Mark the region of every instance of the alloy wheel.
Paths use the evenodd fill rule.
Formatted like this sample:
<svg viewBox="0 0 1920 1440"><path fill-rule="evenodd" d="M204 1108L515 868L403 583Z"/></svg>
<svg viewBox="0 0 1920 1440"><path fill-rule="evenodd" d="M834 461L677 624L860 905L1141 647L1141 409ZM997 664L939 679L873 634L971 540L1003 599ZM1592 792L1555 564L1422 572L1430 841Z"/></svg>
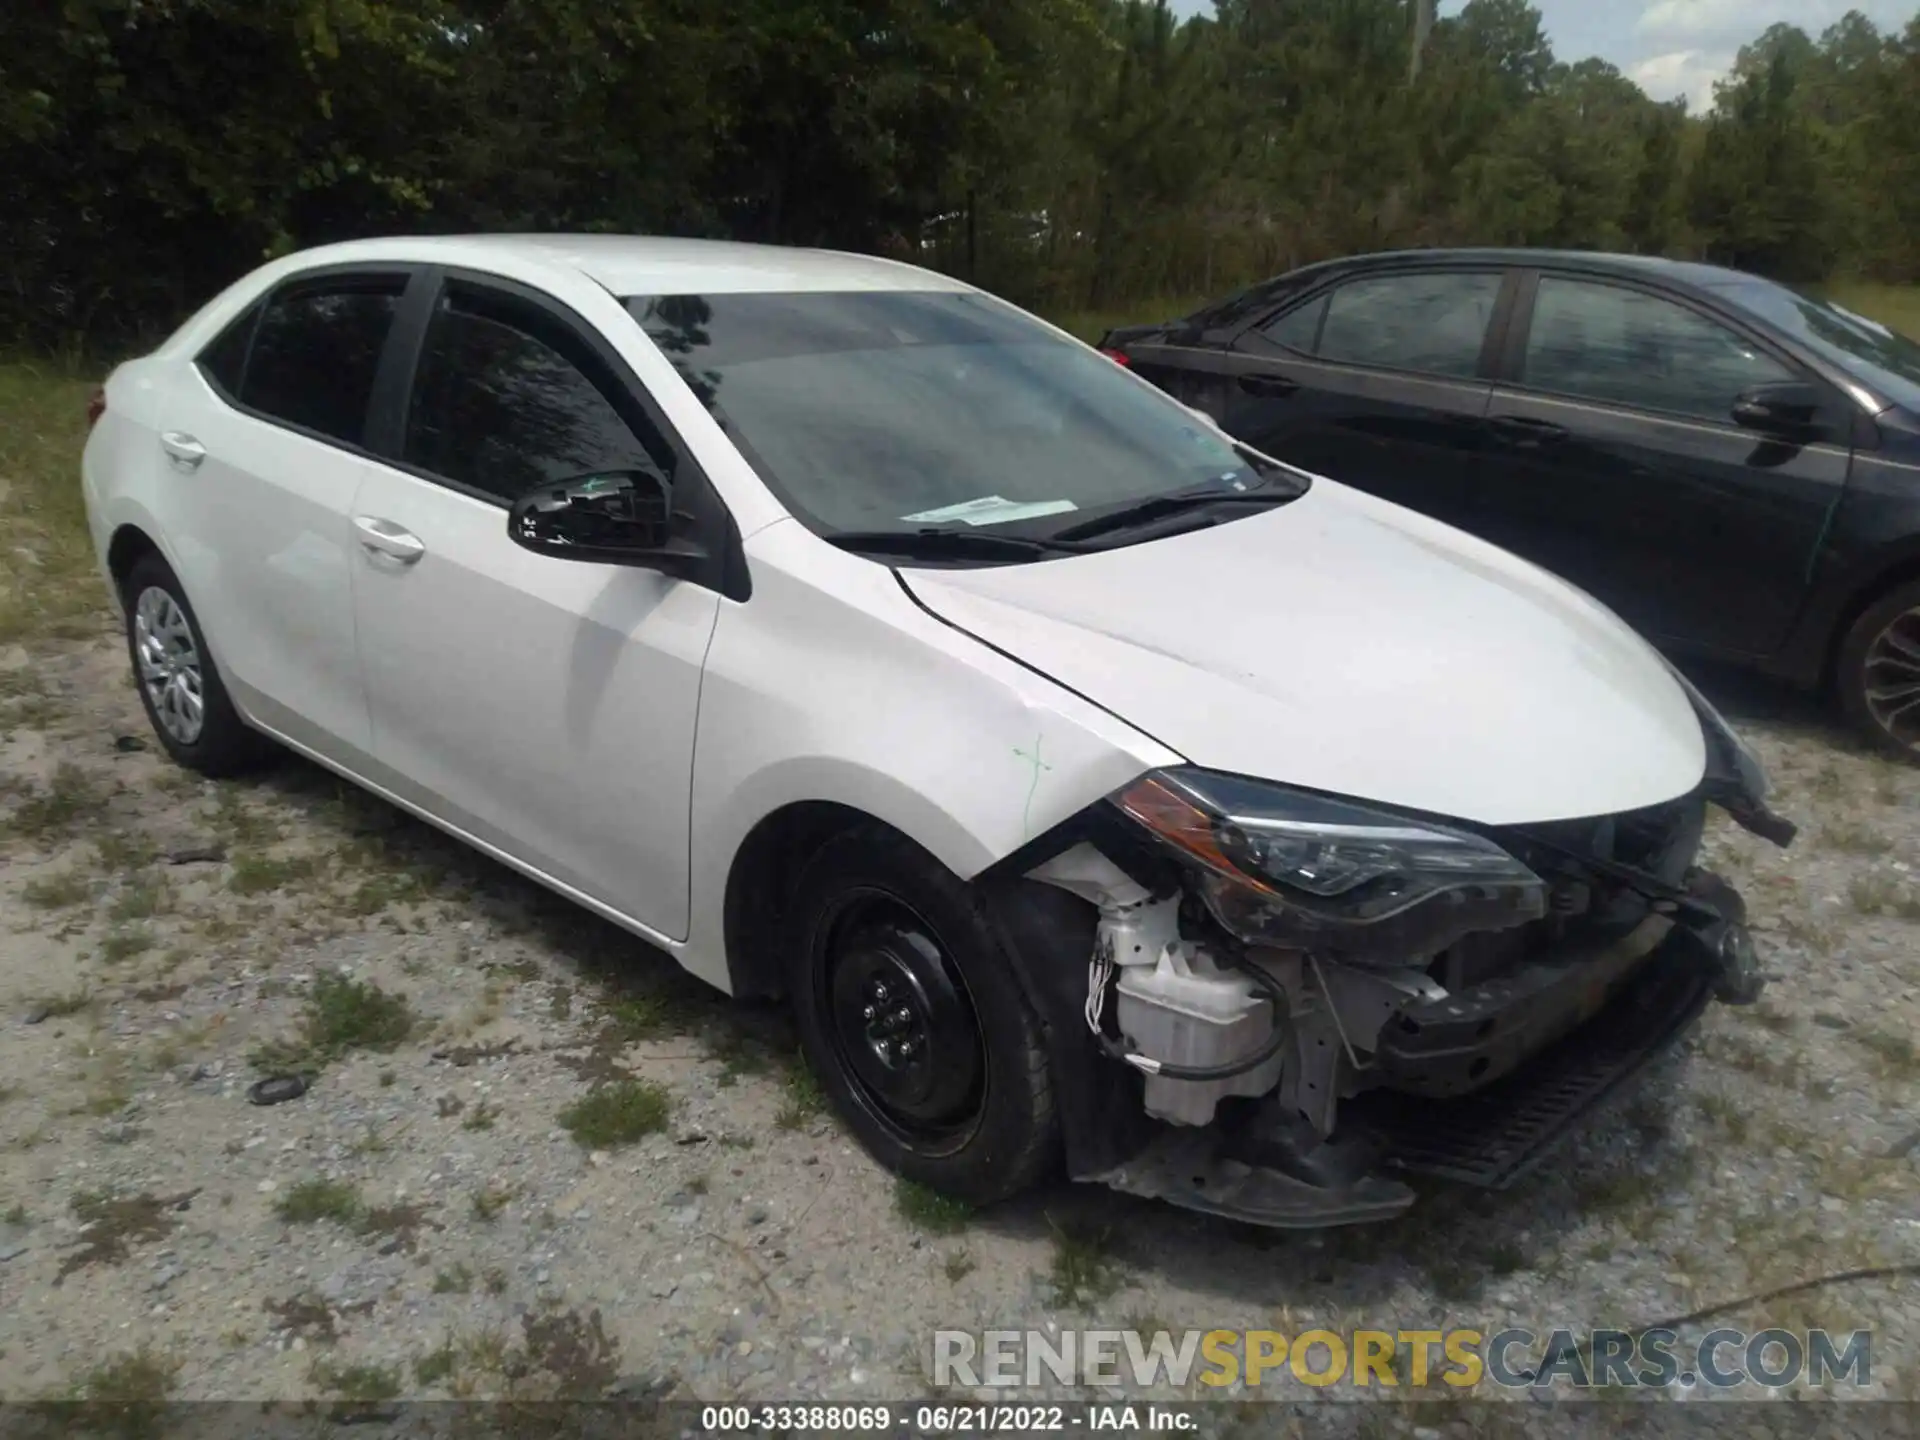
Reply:
<svg viewBox="0 0 1920 1440"><path fill-rule="evenodd" d="M134 647L141 681L156 719L167 735L180 745L191 746L199 740L205 720L205 697L202 664L191 626L180 603L164 588L151 586L139 592L134 609Z"/></svg>

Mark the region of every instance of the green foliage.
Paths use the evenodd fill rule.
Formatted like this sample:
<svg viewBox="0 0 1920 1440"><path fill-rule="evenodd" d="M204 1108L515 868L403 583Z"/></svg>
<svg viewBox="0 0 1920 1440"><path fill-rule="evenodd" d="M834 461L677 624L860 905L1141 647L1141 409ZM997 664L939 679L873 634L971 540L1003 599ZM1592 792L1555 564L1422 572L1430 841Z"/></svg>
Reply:
<svg viewBox="0 0 1920 1440"><path fill-rule="evenodd" d="M120 352L152 340L239 273L292 248L374 232L567 229L705 234L876 251L942 267L1057 314L1105 310L1160 296L1208 295L1331 254L1398 245L1488 242L1610 248L1704 256L1792 278L1920 279L1920 22L1891 34L1853 12L1818 36L1777 24L1746 46L1706 116L1656 103L1607 63L1558 59L1530 0L1473 0L1436 23L1413 75L1409 0L1219 0L1212 15L1184 20L1152 0L357 0L93 0L0 7L0 162L11 201L0 214L0 336L47 350ZM66 395L42 428L68 439L82 407ZM0 628L26 597L0 594Z"/></svg>

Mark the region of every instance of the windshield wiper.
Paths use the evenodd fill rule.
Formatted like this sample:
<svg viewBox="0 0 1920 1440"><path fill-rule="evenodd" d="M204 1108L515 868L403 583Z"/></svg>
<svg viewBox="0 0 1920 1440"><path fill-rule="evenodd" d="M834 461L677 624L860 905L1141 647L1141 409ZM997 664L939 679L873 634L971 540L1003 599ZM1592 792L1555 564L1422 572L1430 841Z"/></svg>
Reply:
<svg viewBox="0 0 1920 1440"><path fill-rule="evenodd" d="M1173 517L1225 507L1270 508L1291 502L1299 496L1297 489L1277 489L1244 492L1218 491L1157 496L1055 532L1054 539L1071 542L1154 526Z"/></svg>
<svg viewBox="0 0 1920 1440"><path fill-rule="evenodd" d="M930 559L955 559L1008 557L1026 558L1055 553L1085 553L1095 548L1063 540L1009 534L934 528L911 530L842 531L824 536L830 543L853 552Z"/></svg>

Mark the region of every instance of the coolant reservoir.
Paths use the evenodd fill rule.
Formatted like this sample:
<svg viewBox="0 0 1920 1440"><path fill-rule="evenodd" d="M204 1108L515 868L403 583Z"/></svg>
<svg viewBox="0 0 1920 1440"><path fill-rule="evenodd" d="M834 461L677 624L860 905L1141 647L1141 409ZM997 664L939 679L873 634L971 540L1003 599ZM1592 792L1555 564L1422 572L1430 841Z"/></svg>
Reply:
<svg viewBox="0 0 1920 1440"><path fill-rule="evenodd" d="M1225 1066L1255 1054L1268 1040L1274 1020L1270 998L1241 972L1218 968L1205 954L1177 945L1164 948L1157 964L1122 967L1116 983L1118 1025L1134 1052L1169 1065L1205 1067ZM1259 1097L1277 1086L1285 1060L1284 1050L1252 1070L1225 1079L1201 1082L1147 1075L1144 1106L1151 1115L1176 1123L1198 1126L1211 1123L1218 1100L1228 1096Z"/></svg>

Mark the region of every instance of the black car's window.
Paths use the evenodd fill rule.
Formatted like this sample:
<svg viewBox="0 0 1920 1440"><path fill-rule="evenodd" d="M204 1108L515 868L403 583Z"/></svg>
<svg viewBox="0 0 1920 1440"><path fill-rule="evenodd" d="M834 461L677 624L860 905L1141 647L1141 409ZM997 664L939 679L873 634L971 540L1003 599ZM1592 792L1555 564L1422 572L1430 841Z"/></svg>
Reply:
<svg viewBox="0 0 1920 1440"><path fill-rule="evenodd" d="M1272 342L1309 355L1316 353L1322 320L1328 310L1328 299L1324 295L1290 310L1260 327L1262 335Z"/></svg>
<svg viewBox="0 0 1920 1440"><path fill-rule="evenodd" d="M540 484L654 465L671 474L671 450L630 404L615 406L623 388L578 336L538 307L484 289L449 288L439 301L431 321L409 408L403 457L411 464L510 503Z"/></svg>
<svg viewBox="0 0 1920 1440"><path fill-rule="evenodd" d="M1502 283L1499 273L1438 272L1371 277L1353 280L1335 290L1329 298L1316 352L1323 359L1450 377L1472 377L1477 373L1482 349Z"/></svg>
<svg viewBox="0 0 1920 1440"><path fill-rule="evenodd" d="M1920 410L1920 343L1832 301L1802 294L1770 282L1755 279L1724 287L1725 295L1880 391L1884 398L1913 410Z"/></svg>
<svg viewBox="0 0 1920 1440"><path fill-rule="evenodd" d="M250 307L231 323L198 355L195 363L224 396L231 400L239 400L248 351L260 313L260 305Z"/></svg>
<svg viewBox="0 0 1920 1440"><path fill-rule="evenodd" d="M348 443L359 444L378 363L405 284L404 278L378 279L356 277L333 284L305 285L278 293L269 300L253 339L241 393L242 404L267 416Z"/></svg>
<svg viewBox="0 0 1920 1440"><path fill-rule="evenodd" d="M1523 380L1533 388L1626 406L1677 413L1731 424L1731 411L1738 394L1754 385L1800 378L1787 367L1732 330L1675 302L1627 288L1548 276L1540 280L1527 347Z"/></svg>

